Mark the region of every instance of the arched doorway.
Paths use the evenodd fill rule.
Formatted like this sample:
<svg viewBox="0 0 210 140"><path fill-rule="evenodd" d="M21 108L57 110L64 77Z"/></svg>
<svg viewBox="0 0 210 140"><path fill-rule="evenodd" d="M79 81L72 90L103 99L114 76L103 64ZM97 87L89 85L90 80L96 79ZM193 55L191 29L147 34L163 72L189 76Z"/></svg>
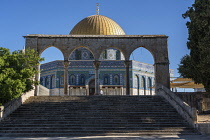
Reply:
<svg viewBox="0 0 210 140"><path fill-rule="evenodd" d="M141 86L143 95L146 95L146 86L145 77L143 75L141 78Z"/></svg>
<svg viewBox="0 0 210 140"><path fill-rule="evenodd" d="M50 45L44 47L43 50L40 50L40 56L44 58L44 61L41 63L40 68L41 69L40 74L40 81L46 77L45 81L43 81L43 86L44 86L49 89L49 95L62 95L63 93L63 89L64 85L60 83L64 82L64 76L62 80L61 78L60 75L64 75L63 64L64 57L63 54L59 48L55 46ZM41 96L43 93L44 92L40 92L37 94ZM59 69L54 68L56 67L59 67ZM42 91L41 89L40 91Z"/></svg>
<svg viewBox="0 0 210 140"><path fill-rule="evenodd" d="M89 84L89 95L94 95L95 93L95 79L94 79L90 81Z"/></svg>
<svg viewBox="0 0 210 140"><path fill-rule="evenodd" d="M133 95L148 95L152 94L153 91L154 93L154 89L150 88L152 87L150 78L153 78L154 80L155 75L154 62L154 58L151 52L147 49L143 47L138 47L140 48L135 49L130 56L130 59L132 63L132 75L134 76L133 83L131 86L132 87L133 85ZM139 79L135 76L139 75ZM140 82L137 82L138 81Z"/></svg>

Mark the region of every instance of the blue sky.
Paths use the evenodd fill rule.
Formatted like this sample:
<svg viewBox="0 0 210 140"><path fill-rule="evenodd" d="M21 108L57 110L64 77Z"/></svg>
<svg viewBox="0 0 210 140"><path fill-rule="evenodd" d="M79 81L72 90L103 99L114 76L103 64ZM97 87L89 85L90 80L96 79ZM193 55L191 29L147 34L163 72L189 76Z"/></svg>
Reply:
<svg viewBox="0 0 210 140"><path fill-rule="evenodd" d="M194 0L0 0L0 47L8 48L12 51L22 49L25 43L23 36L30 34L69 34L70 30L81 20L85 17L96 14L96 3L100 2L100 14L109 17L115 21L123 28L127 35L165 35L169 36L168 41L169 58L170 62L170 68L175 70L175 77L180 76L177 72L177 68L181 58L190 51L186 47L188 33L185 23L186 25L187 20L182 18L182 14L194 3ZM150 53L142 49L137 49L130 58L147 63L153 63L153 59ZM46 59L45 63L52 60L62 59L61 53L52 48L45 50L42 55Z"/></svg>

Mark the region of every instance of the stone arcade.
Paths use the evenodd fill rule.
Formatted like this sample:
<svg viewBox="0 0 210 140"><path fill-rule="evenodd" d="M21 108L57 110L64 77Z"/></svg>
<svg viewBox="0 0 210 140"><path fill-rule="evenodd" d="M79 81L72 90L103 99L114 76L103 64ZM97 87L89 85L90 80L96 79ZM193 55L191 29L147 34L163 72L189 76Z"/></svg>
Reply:
<svg viewBox="0 0 210 140"><path fill-rule="evenodd" d="M170 89L170 74L173 74L173 70L169 71L168 49L167 44L167 36L163 35L126 35L120 26L110 18L100 15L94 15L83 19L73 28L69 35L55 35L33 34L25 36L26 42L26 48L35 49L40 55L46 49L52 46L58 48L62 53L64 57L64 60L59 60L47 63L41 66L42 71L41 74L36 75L36 79L40 81L41 84L49 89L49 95L87 95L100 94L101 89L105 95L150 95L155 93L154 88L157 84L161 84ZM129 58L133 51L140 47L142 47L148 50L152 55L154 59L154 66L136 61L130 61ZM35 95L40 95L43 93L39 93L39 86L36 86Z"/></svg>

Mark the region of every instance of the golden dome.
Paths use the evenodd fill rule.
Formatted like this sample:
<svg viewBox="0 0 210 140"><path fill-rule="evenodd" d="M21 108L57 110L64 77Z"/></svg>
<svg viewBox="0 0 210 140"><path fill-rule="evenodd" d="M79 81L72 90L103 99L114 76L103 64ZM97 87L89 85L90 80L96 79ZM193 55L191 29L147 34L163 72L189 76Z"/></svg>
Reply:
<svg viewBox="0 0 210 140"><path fill-rule="evenodd" d="M71 29L70 35L125 35L125 32L123 30L116 22L109 18L105 16L99 15L93 15L88 17L87 17L82 20L77 24L76 24L72 30Z"/></svg>

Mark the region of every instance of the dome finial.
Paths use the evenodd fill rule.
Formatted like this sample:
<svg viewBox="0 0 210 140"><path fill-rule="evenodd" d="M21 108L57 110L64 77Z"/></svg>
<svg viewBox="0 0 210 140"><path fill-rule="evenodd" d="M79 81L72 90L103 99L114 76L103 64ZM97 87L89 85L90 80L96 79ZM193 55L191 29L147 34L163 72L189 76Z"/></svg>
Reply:
<svg viewBox="0 0 210 140"><path fill-rule="evenodd" d="M99 8L100 4L98 3L96 3L96 15L99 15Z"/></svg>

